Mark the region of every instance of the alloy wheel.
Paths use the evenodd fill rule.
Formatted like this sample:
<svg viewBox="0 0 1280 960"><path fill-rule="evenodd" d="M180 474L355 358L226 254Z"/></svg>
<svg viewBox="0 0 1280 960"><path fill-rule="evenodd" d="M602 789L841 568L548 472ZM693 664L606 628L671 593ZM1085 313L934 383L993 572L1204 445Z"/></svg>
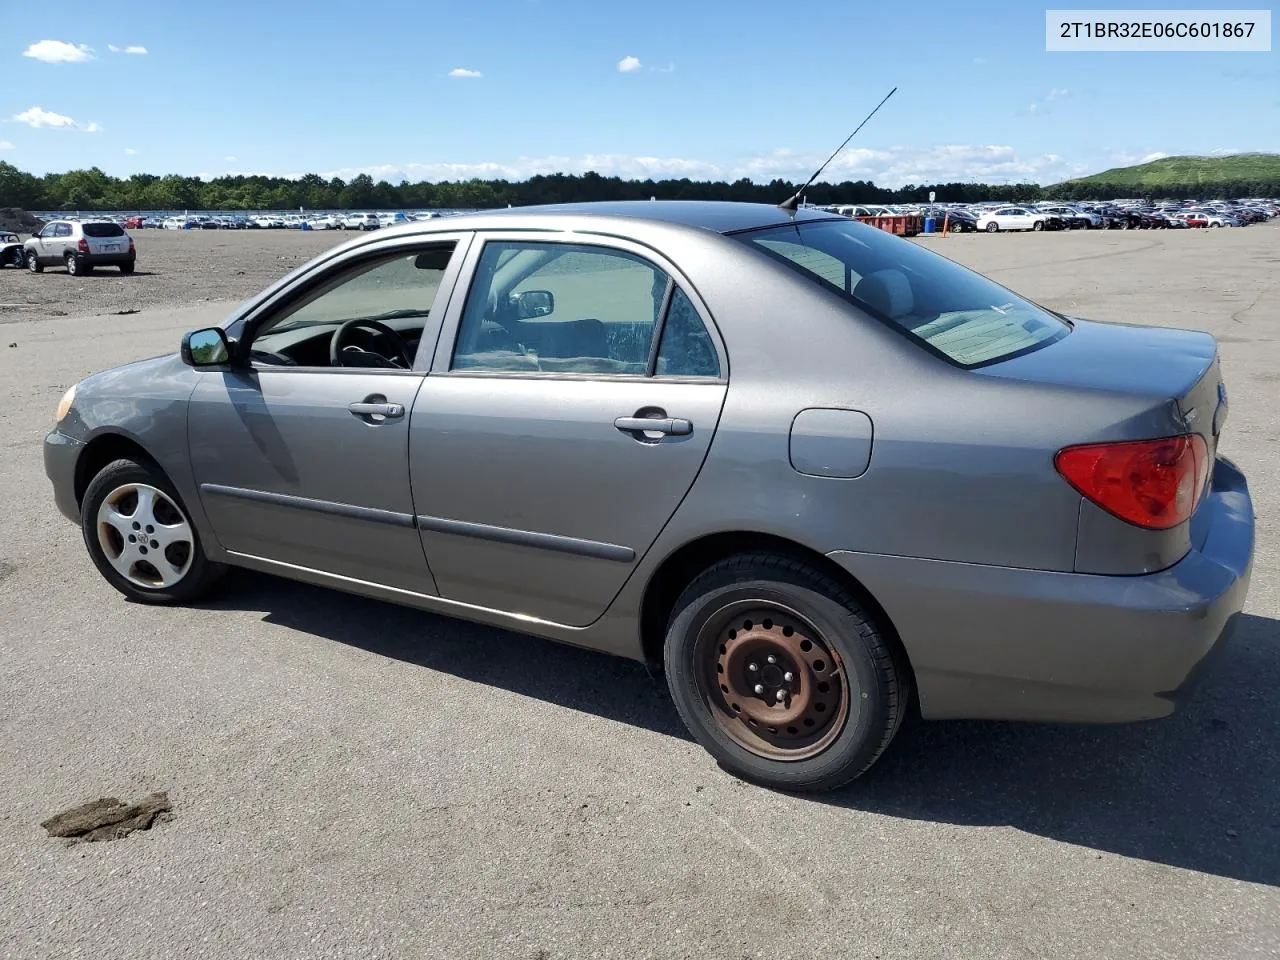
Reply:
<svg viewBox="0 0 1280 960"><path fill-rule="evenodd" d="M154 486L140 483L125 483L112 490L102 501L97 513L97 538L105 558L118 573L133 585L147 589L165 589L173 587L185 577L195 556L194 536L189 520L169 496Z"/></svg>

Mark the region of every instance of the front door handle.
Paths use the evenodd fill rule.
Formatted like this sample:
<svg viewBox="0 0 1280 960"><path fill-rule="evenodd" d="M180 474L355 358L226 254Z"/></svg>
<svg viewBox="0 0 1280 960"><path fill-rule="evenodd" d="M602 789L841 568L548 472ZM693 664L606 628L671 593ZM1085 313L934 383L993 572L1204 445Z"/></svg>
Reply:
<svg viewBox="0 0 1280 960"><path fill-rule="evenodd" d="M405 410L403 404L386 402L369 402L353 402L348 405L349 412L358 417L391 419L403 417Z"/></svg>
<svg viewBox="0 0 1280 960"><path fill-rule="evenodd" d="M693 432L693 425L688 419L673 418L620 417L614 420L614 425L618 430L629 433L652 432L675 436L687 436Z"/></svg>

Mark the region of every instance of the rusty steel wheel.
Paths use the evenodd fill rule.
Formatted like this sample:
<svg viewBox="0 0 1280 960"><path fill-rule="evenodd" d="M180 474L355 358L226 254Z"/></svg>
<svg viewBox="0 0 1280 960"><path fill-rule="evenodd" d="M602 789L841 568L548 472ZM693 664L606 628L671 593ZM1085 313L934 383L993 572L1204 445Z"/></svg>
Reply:
<svg viewBox="0 0 1280 960"><path fill-rule="evenodd" d="M863 774L889 746L903 719L911 697L910 665L858 594L828 570L794 556L761 551L731 555L707 567L692 580L676 600L668 620L663 657L668 686L678 712L693 736L725 770L752 782L787 791L831 790Z"/></svg>
<svg viewBox="0 0 1280 960"><path fill-rule="evenodd" d="M776 603L747 600L729 604L706 622L697 645L708 700L716 723L733 740L756 755L775 760L801 760L820 754L840 735L849 714L851 681L845 676L839 655L822 637L819 631L796 611Z"/></svg>

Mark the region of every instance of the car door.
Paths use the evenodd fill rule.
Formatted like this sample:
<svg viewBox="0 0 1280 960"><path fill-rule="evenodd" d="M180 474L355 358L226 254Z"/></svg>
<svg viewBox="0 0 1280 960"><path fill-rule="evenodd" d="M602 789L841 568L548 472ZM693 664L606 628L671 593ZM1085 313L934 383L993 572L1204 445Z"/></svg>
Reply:
<svg viewBox="0 0 1280 960"><path fill-rule="evenodd" d="M48 223L29 240L29 251L35 255L38 261L43 262L45 256L44 249L46 239L51 238L56 229L56 224Z"/></svg>
<svg viewBox="0 0 1280 960"><path fill-rule="evenodd" d="M436 593L415 527L408 458L408 414L424 378L438 328L431 314L437 301L445 302L458 266L453 253L470 239L468 234L452 234L364 246L310 272L244 320L236 350L249 363L203 372L189 402L188 433L191 462L203 507L221 545L235 554L425 594ZM395 353L386 333L348 331L352 348L338 351L339 366L330 363L331 341L343 322L374 317L408 341L409 365L397 367L377 358Z"/></svg>
<svg viewBox="0 0 1280 960"><path fill-rule="evenodd" d="M618 239L560 241L541 235L504 234L477 241L468 258L469 291L451 302L432 368L415 403L410 425L410 459L417 519L427 556L442 596L461 603L578 627L600 616L675 511L702 467L717 425L727 388L728 360L709 316L683 275L649 250Z"/></svg>

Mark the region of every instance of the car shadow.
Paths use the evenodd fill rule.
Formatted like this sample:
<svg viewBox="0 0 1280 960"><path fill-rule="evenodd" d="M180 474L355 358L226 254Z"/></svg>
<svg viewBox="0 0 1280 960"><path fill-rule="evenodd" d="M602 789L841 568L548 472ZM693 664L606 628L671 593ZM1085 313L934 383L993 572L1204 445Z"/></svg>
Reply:
<svg viewBox="0 0 1280 960"><path fill-rule="evenodd" d="M836 792L804 797L808 801L907 819L973 826L1006 827L1096 850L1256 883L1280 886L1280 733L1280 621L1246 614L1191 700L1175 717L1149 723L1112 726L1051 725L953 721L909 724L879 763L858 781ZM680 739L690 739L668 698L664 682L630 661L277 578L237 571L232 584L208 607L267 611L263 620L385 656Z"/></svg>

